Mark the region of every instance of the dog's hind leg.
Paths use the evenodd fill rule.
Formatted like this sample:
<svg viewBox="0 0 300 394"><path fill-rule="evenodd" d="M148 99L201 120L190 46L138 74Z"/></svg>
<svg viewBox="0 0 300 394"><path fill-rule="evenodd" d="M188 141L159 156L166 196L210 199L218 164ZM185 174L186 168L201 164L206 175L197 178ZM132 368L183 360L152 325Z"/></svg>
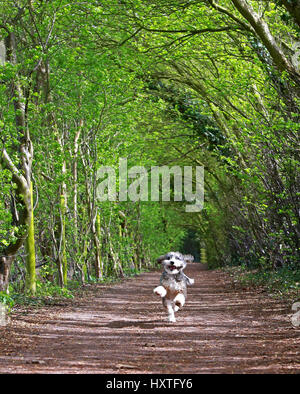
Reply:
<svg viewBox="0 0 300 394"><path fill-rule="evenodd" d="M171 300L166 300L165 298L164 303L164 304L168 312L168 321L171 322L176 322L173 306L173 304Z"/></svg>

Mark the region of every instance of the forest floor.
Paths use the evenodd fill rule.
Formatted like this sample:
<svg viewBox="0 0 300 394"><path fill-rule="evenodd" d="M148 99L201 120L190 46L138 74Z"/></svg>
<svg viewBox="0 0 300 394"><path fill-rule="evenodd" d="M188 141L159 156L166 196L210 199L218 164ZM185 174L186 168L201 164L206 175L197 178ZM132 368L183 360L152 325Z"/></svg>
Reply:
<svg viewBox="0 0 300 394"><path fill-rule="evenodd" d="M153 294L152 290L159 282L160 272L148 272L133 278L125 279L117 284L88 286L81 296L60 304L36 308L20 307L13 311L10 321L5 327L0 327L0 373L82 373L131 374L142 373L146 374L225 373L276 373L283 374L300 372L300 330L293 327L290 321L291 304L273 299L265 293L252 289L233 287L232 281L228 274L218 270L214 271L200 270L201 264L193 263L186 268L186 274L195 279L195 285L189 288L188 300L183 310L177 313L177 323L168 323L159 298Z"/></svg>

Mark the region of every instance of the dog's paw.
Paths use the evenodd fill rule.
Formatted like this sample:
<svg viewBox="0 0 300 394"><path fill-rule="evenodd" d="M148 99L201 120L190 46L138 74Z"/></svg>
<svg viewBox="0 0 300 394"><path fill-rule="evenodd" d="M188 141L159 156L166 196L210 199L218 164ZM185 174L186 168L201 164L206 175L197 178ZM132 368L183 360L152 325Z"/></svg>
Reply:
<svg viewBox="0 0 300 394"><path fill-rule="evenodd" d="M162 286L159 286L157 287L153 290L154 294L159 295L161 297L165 297L166 293L167 293L166 289Z"/></svg>
<svg viewBox="0 0 300 394"><path fill-rule="evenodd" d="M170 323L175 323L176 322L176 318L174 316L170 316L169 315L168 320Z"/></svg>
<svg viewBox="0 0 300 394"><path fill-rule="evenodd" d="M190 279L189 281L191 286L192 285L193 285L195 281L193 280L195 279Z"/></svg>
<svg viewBox="0 0 300 394"><path fill-rule="evenodd" d="M175 305L174 310L174 312L176 312L180 309L179 306Z"/></svg>
<svg viewBox="0 0 300 394"><path fill-rule="evenodd" d="M177 300L176 302L175 300L175 307L178 307L175 309L178 309L175 311L179 311L178 310L179 309L183 307L183 303L182 305L181 301Z"/></svg>
<svg viewBox="0 0 300 394"><path fill-rule="evenodd" d="M185 302L185 298L182 294L178 294L175 298L174 300L175 306L179 307L177 308L182 308Z"/></svg>

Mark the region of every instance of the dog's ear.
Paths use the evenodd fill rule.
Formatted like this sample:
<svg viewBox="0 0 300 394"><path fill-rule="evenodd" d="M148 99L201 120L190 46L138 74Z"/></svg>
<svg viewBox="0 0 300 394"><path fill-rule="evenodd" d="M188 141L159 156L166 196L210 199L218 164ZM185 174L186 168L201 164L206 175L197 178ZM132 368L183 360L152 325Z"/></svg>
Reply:
<svg viewBox="0 0 300 394"><path fill-rule="evenodd" d="M185 263L192 263L194 260L194 255L193 257L190 253L189 255L185 255L183 256L185 261L187 262Z"/></svg>
<svg viewBox="0 0 300 394"><path fill-rule="evenodd" d="M156 263L161 263L164 259L165 261L166 255L160 255L162 256L158 257L156 261L158 262Z"/></svg>

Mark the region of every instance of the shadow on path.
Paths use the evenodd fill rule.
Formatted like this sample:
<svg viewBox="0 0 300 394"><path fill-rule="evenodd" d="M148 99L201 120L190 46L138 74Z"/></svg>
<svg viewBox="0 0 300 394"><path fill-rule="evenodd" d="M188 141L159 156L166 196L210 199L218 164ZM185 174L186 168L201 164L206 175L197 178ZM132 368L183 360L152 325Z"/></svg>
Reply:
<svg viewBox="0 0 300 394"><path fill-rule="evenodd" d="M159 282L160 272L149 272L114 285L97 285L81 299L74 300L67 305L46 307L30 311L26 314L16 313L7 327L0 329L0 373L167 373L174 369L178 374L191 373L294 373L300 371L299 342L299 331L291 325L286 306L282 303L269 298L265 295L251 290L233 289L227 275L223 272L202 270L198 263L192 263L186 270L187 275L195 279L195 285L189 288L187 303L177 315L177 322L173 324L166 321L166 313L162 307L160 299L153 294L152 290Z"/></svg>

